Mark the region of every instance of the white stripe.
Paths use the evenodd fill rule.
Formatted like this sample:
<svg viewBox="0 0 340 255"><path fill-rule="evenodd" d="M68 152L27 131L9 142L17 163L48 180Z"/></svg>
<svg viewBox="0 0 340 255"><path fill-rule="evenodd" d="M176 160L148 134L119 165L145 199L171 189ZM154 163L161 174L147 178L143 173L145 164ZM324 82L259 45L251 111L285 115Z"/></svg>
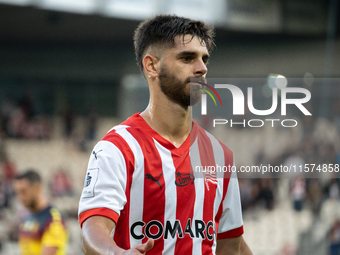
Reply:
<svg viewBox="0 0 340 255"><path fill-rule="evenodd" d="M226 165L225 164L224 152L223 148L216 138L209 133L207 131L206 133L210 140L212 145L215 162L215 164L222 167ZM224 175L223 171L219 171L221 172L217 172L217 178L218 184L216 192L216 194L214 202L214 221L216 216L216 215L221 204L223 193ZM213 245L212 250L213 250L213 254L215 254L216 248L216 244L217 236L215 236ZM214 234L216 235L217 232L216 225L214 225Z"/></svg>
<svg viewBox="0 0 340 255"><path fill-rule="evenodd" d="M195 225L194 226L195 219L199 219L203 220L203 213L205 189L205 184L203 176L196 173L195 172L195 166L201 166L201 162L200 160L197 139L195 141L190 148L190 159L193 170L196 178L195 179L195 191L196 197L195 195L194 212L192 222L192 230L195 236L196 232ZM194 255L198 254L202 254L202 243L203 239L200 235L197 239L196 235L193 239L193 243L192 254Z"/></svg>
<svg viewBox="0 0 340 255"><path fill-rule="evenodd" d="M130 193L130 200L129 223L129 230L134 222L143 220L143 214L144 192L143 194L144 188L144 157L143 152L140 146L135 138L126 130L126 126L118 126L116 131L127 143L130 147L134 155L135 161L135 168L133 174ZM135 240L130 234L130 243L131 247L135 246L142 243L142 240ZM139 235L140 233L136 233Z"/></svg>
<svg viewBox="0 0 340 255"><path fill-rule="evenodd" d="M155 144L158 151L160 155L162 163L163 174L165 182L165 205L164 224L164 228L167 220L174 223L176 219L177 197L177 192L175 184L175 174L176 170L173 162L171 152L162 146L154 139ZM165 255L175 255L175 245L177 238L176 234L175 238L169 237L171 238L164 239L164 248L162 254ZM184 229L183 232L184 234Z"/></svg>
<svg viewBox="0 0 340 255"><path fill-rule="evenodd" d="M111 128L107 133L107 134L114 130L117 132L117 131L125 129L129 127L130 126L124 125L118 124L120 125L117 125Z"/></svg>

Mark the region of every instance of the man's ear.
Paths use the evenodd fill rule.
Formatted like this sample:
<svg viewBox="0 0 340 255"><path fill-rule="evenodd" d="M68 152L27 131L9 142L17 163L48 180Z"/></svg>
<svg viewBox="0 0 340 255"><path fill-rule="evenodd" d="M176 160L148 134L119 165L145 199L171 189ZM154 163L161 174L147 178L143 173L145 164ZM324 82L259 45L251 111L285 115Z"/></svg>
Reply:
<svg viewBox="0 0 340 255"><path fill-rule="evenodd" d="M148 76L152 78L154 78L158 77L158 62L159 62L157 58L151 55L146 55L143 59L142 63L146 74L146 76Z"/></svg>

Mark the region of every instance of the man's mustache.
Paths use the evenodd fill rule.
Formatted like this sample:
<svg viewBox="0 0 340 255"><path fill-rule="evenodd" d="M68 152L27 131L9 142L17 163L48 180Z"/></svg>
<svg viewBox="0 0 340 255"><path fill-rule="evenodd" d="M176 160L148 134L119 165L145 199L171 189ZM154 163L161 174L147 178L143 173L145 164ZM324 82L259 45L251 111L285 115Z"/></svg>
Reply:
<svg viewBox="0 0 340 255"><path fill-rule="evenodd" d="M193 83L207 83L207 81L205 77L190 77L189 79L188 77L186 83L192 82Z"/></svg>

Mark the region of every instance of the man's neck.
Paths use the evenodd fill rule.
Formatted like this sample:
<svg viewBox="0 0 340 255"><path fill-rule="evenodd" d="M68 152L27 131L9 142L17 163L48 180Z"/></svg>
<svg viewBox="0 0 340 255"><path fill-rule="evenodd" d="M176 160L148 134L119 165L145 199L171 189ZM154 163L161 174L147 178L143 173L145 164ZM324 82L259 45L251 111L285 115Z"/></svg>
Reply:
<svg viewBox="0 0 340 255"><path fill-rule="evenodd" d="M48 203L47 200L46 200L42 198L43 199L40 199L38 200L36 205L35 207L30 209L31 212L34 213L38 213L42 211L48 207Z"/></svg>
<svg viewBox="0 0 340 255"><path fill-rule="evenodd" d="M190 133L191 127L191 107L185 108L174 102L164 98L159 98L155 100L150 100L148 107L141 114L141 115L148 125L164 138L172 143L177 148L181 146L187 138Z"/></svg>

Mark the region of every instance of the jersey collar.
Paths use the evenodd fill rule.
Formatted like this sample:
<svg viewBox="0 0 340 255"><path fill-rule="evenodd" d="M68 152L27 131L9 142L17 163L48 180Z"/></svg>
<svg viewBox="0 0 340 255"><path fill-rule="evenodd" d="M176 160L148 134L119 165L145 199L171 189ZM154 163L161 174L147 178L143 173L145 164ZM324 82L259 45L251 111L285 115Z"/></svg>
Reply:
<svg viewBox="0 0 340 255"><path fill-rule="evenodd" d="M153 138L160 144L164 147L172 152L177 154L182 155L188 152L190 148L190 146L193 142L197 135L197 129L198 123L197 125L196 121L192 120L192 128L190 134L180 147L178 147L178 148L169 141L163 137L150 127L140 114L140 112L131 116L130 118L147 133Z"/></svg>

